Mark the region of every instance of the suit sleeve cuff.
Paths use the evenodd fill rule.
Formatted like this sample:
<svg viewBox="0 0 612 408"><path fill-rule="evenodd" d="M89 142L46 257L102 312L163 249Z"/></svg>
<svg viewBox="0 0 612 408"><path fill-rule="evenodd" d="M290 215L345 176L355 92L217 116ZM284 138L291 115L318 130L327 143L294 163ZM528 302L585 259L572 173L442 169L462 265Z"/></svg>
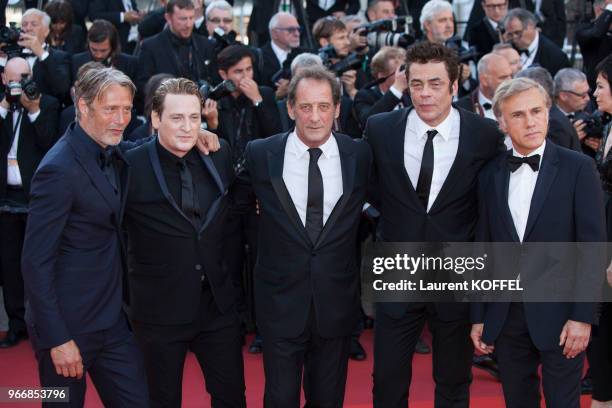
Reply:
<svg viewBox="0 0 612 408"><path fill-rule="evenodd" d="M28 117L29 117L31 123L35 122L35 121L39 116L41 112L39 109L37 112L33 113L28 113Z"/></svg>
<svg viewBox="0 0 612 408"><path fill-rule="evenodd" d="M124 23L124 14L125 14L124 12L120 12L120 23Z"/></svg>
<svg viewBox="0 0 612 408"><path fill-rule="evenodd" d="M0 107L0 117L1 115L2 119L5 119L8 113L8 110L5 108L1 106Z"/></svg>

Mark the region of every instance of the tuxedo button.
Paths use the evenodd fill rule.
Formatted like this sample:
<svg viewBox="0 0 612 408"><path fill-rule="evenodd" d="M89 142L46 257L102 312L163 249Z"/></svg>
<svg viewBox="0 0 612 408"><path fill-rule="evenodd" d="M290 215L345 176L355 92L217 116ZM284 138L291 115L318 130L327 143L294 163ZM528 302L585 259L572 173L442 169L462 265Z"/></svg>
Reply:
<svg viewBox="0 0 612 408"><path fill-rule="evenodd" d="M200 264L196 264L195 266L195 270L199 270L198 271L202 270L202 266Z"/></svg>

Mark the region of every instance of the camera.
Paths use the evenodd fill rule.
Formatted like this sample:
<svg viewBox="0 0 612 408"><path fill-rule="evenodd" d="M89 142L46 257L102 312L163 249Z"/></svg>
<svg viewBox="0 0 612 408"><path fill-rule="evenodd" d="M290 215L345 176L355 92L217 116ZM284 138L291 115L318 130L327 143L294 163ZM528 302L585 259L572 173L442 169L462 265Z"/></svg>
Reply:
<svg viewBox="0 0 612 408"><path fill-rule="evenodd" d="M23 93L29 100L35 100L39 98L41 94L36 84L32 79L28 78L28 74L22 74L22 78L20 82L9 82L6 86L6 99L9 104L13 107L18 107L20 104L20 98Z"/></svg>
<svg viewBox="0 0 612 408"><path fill-rule="evenodd" d="M21 34L21 30L17 27L15 22L10 22L10 27L0 27L0 43L4 44L0 49L6 54L8 59L22 55L23 48L18 44Z"/></svg>
<svg viewBox="0 0 612 408"><path fill-rule="evenodd" d="M216 27L213 32L214 46L216 53L220 52L227 47L231 45L237 44L236 39L237 35L235 31L230 31L226 34L221 27Z"/></svg>
<svg viewBox="0 0 612 408"><path fill-rule="evenodd" d="M360 35L367 37L368 46L375 48L381 48L385 46L396 46L406 48L415 42L415 37L411 30L412 20L412 16L404 16L386 20L378 20L374 22L357 27L357 31L361 29Z"/></svg>
<svg viewBox="0 0 612 408"><path fill-rule="evenodd" d="M291 65L293 61L297 56L306 51L305 49L297 47L291 50L287 57L283 63L280 70L275 73L271 78L272 83L276 83L281 79L291 80Z"/></svg>
<svg viewBox="0 0 612 408"><path fill-rule="evenodd" d="M229 95L237 89L236 85L232 81L228 79L223 81L213 88L208 82L203 80L199 81L199 91L201 96L203 100L210 99L217 101L225 96Z"/></svg>
<svg viewBox="0 0 612 408"><path fill-rule="evenodd" d="M365 56L353 52L343 59L337 62L333 62L334 59L338 59L338 55L332 45L329 45L318 50L318 54L321 58L324 66L331 71L335 73L336 76L340 76L347 71L358 69L362 66Z"/></svg>
<svg viewBox="0 0 612 408"><path fill-rule="evenodd" d="M581 120L585 123L584 131L587 137L597 138L600 139L603 137L603 133L604 127L610 119L609 115L605 115L602 111L594 111L593 113L589 113L585 111L575 112L573 122Z"/></svg>
<svg viewBox="0 0 612 408"><path fill-rule="evenodd" d="M471 47L467 48L462 45L462 40L460 36L454 36L445 41L445 47L454 50L457 54L460 63L466 63L470 61L476 62L479 54L475 47Z"/></svg>

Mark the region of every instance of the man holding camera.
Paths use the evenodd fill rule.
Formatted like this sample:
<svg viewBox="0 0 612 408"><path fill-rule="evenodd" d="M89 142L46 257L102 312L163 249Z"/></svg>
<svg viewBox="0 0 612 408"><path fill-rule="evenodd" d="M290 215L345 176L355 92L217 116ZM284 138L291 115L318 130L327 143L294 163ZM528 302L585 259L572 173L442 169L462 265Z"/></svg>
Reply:
<svg viewBox="0 0 612 408"><path fill-rule="evenodd" d="M3 232L0 242L0 257L5 306L9 319L9 331L5 339L0 342L0 348L11 347L27 336L24 320L24 291L20 265L24 237L31 178L44 155L57 139L58 101L53 97L36 93L35 84L30 80L31 74L30 67L24 59L17 57L7 62L2 78L6 93L0 105L0 188L0 228Z"/></svg>

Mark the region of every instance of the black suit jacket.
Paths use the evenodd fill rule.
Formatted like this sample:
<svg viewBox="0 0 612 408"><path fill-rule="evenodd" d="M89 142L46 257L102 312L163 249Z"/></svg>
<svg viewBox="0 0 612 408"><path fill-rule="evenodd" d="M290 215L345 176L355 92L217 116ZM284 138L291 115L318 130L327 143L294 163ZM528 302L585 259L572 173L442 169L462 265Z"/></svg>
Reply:
<svg viewBox="0 0 612 408"><path fill-rule="evenodd" d="M271 46L271 42L267 42L261 49L261 54L263 62L263 66L261 72L259 72L258 80L260 85L267 86L274 89L276 87L271 79L273 75L281 69L281 66Z"/></svg>
<svg viewBox="0 0 612 408"><path fill-rule="evenodd" d="M404 106L410 106L411 102L410 97L405 93L400 101L391 91L387 91L384 96L378 86L374 86L366 89L360 89L355 96L353 103L353 107L355 115L359 122L361 127L364 128L369 117L375 114L392 111L401 102L403 102Z"/></svg>
<svg viewBox="0 0 612 408"><path fill-rule="evenodd" d="M470 46L474 46L479 54L479 58L492 51L494 45L500 42L497 30L496 31L485 16L476 24L469 28L464 37Z"/></svg>
<svg viewBox="0 0 612 408"><path fill-rule="evenodd" d="M542 33L554 42L558 47L562 47L565 39L567 28L565 5L564 0L542 0L540 8L541 16L538 16L544 21L541 21L540 25L542 29Z"/></svg>
<svg viewBox="0 0 612 408"><path fill-rule="evenodd" d="M118 199L95 157L88 150L86 142L88 137L80 127L74 125L49 151L42 160L32 180L30 192L29 212L22 259L22 269L27 300L26 321L35 350L48 349L67 342L76 334L89 333L108 329L119 321L122 311L122 261L121 224L124 195ZM117 163L121 191L125 191L129 176L129 167L120 154Z"/></svg>
<svg viewBox="0 0 612 408"><path fill-rule="evenodd" d="M385 242L468 242L474 240L474 231L478 213L476 184L477 176L481 168L503 148L503 136L499 131L495 122L460 109L460 131L458 151L447 178L429 212L426 212L418 198L404 165L404 144L409 108L371 116L367 123L365 135L373 151L374 161L371 191L368 201L380 211L380 235ZM453 305L436 304L440 319L446 320L467 319L469 314L468 305ZM396 318L402 316L411 305L406 303L380 303L377 310Z"/></svg>
<svg viewBox="0 0 612 408"><path fill-rule="evenodd" d="M58 138L57 130L59 111L59 103L57 99L47 95L41 95L40 114L33 123L25 110L22 115L17 150L17 158L24 191L28 196L30 189L30 183L36 169L44 156ZM7 156L13 143L13 114L9 111L5 119L0 119L0 197L6 197L7 177Z"/></svg>
<svg viewBox="0 0 612 408"><path fill-rule="evenodd" d="M343 193L326 223L317 242L312 243L298 215L282 177L285 150L288 132L248 143L246 150L246 171L239 176L242 182L251 185L257 197L260 209L258 251L255 269L255 298L259 330L265 338L293 338L304 332L312 303L320 335L326 338L350 335L359 315L359 274L357 266L357 234L362 206L365 201L371 162L371 153L366 143L341 134L334 134L339 148L342 175Z"/></svg>
<svg viewBox="0 0 612 408"><path fill-rule="evenodd" d="M598 174L591 158L547 142L544 152L532 200L523 241L524 243L585 242L606 242L605 221L603 205L604 201ZM507 156L513 153L509 150L498 157L483 169L478 182L480 211L476 240L480 242L516 242L518 247L519 240L508 205L508 193L510 173L507 163ZM536 347L541 350L552 350L557 348L562 327L568 319L589 323L596 322L596 304L587 302L565 303L548 302L542 303L525 302L523 305L529 333ZM567 272L560 274L559 270L567 271L571 265L591 265L593 259L584 259L574 251L556 252L551 259L541 249L531 256L528 246L519 257L515 257L516 268L511 268L521 275L521 281L533 282L539 278L549 285L559 286L568 281ZM484 323L483 342L492 345L503 329L510 303L473 303L472 308L472 322ZM602 269L577 266L570 294L600 293L604 275Z"/></svg>
<svg viewBox="0 0 612 408"><path fill-rule="evenodd" d="M89 16L91 21L98 19L103 19L109 21L117 28L122 49L127 52L130 52L134 46L127 43L128 37L131 25L126 22L121 22L121 13L125 12L124 4L122 0L91 0L89 11ZM138 10L137 3L135 0L131 0L132 9L136 11Z"/></svg>
<svg viewBox="0 0 612 408"><path fill-rule="evenodd" d="M63 51L53 49L48 47L49 56L43 61L37 59L33 67L33 79L38 86L41 93L53 96L66 104L70 101L69 95L71 83L70 72L70 55Z"/></svg>
<svg viewBox="0 0 612 408"><path fill-rule="evenodd" d="M583 69L588 79L591 89L595 89L596 74L595 67L599 62L612 53L612 32L609 30L612 23L612 11L605 10L599 17L590 23L582 24L576 31L576 39L579 45L584 60Z"/></svg>
<svg viewBox="0 0 612 408"><path fill-rule="evenodd" d="M131 319L150 324L174 325L192 323L198 315L202 290L201 271L203 271L211 287L217 307L223 313L232 307L235 296L231 281L223 267L222 249L225 221L228 210L228 187L233 178L233 168L228 144L222 140L220 150L208 156L201 155L202 162L214 182L217 195L208 211L203 217L204 222L198 230L180 208L170 193L160 162L155 138L137 148L129 151L126 155L131 167L131 174L126 205L125 222L128 239L128 268L130 299L129 312Z"/></svg>
<svg viewBox="0 0 612 408"><path fill-rule="evenodd" d="M559 70L563 68L567 68L571 66L567 56L558 46L544 35L540 32L539 37L539 42L533 62L534 64L538 64L549 71L553 78Z"/></svg>
<svg viewBox="0 0 612 408"><path fill-rule="evenodd" d="M137 81L138 63L138 59L134 56L122 53L119 53L116 57L112 64L113 67L123 72L133 81ZM85 51L78 54L73 55L71 59L72 61L71 68L73 81L76 81L79 68L86 63L93 61L93 59L89 51Z"/></svg>
<svg viewBox="0 0 612 408"><path fill-rule="evenodd" d="M548 139L553 141L556 145L580 152L582 152L581 144L575 129L567 117L561 112L557 106L553 104L549 112L549 125L547 137Z"/></svg>
<svg viewBox="0 0 612 408"><path fill-rule="evenodd" d="M71 56L84 50L86 46L86 37L85 30L80 26L76 24L73 24L66 34L66 37L64 43L61 47L53 47L65 52Z"/></svg>
<svg viewBox="0 0 612 408"><path fill-rule="evenodd" d="M166 23L165 16L165 7L160 7L148 13L141 21L138 25L138 29L141 40L150 37L159 33L164 29Z"/></svg>
<svg viewBox="0 0 612 408"><path fill-rule="evenodd" d="M306 5L306 13L307 13L310 25L312 27L318 19L328 16L335 12L340 11L344 12L347 15L357 14L361 7L359 0L336 0L333 6L328 10L324 10L319 7L318 0L307 0Z"/></svg>

